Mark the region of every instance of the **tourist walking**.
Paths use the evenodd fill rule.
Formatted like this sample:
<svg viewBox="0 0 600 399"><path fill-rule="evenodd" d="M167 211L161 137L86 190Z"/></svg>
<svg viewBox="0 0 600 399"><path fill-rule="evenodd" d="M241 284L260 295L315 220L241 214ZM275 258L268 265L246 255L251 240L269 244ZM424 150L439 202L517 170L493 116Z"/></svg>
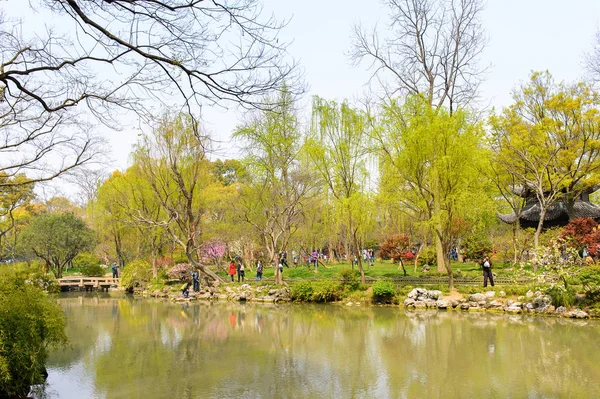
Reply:
<svg viewBox="0 0 600 399"><path fill-rule="evenodd" d="M484 282L483 287L487 287L488 279L490 280L490 283L492 287L494 286L493 275L491 270L492 266L492 264L488 256L485 256L482 261L481 263L483 271Z"/></svg>
<svg viewBox="0 0 600 399"><path fill-rule="evenodd" d="M245 268L241 260L242 259L238 259L237 269L238 279L238 284L241 280L241 282L244 282L245 272Z"/></svg>
<svg viewBox="0 0 600 399"><path fill-rule="evenodd" d="M234 277L236 273L236 266L233 260L230 262L229 269L229 274L231 278L231 281L234 282Z"/></svg>
<svg viewBox="0 0 600 399"><path fill-rule="evenodd" d="M259 260L257 264L256 275L256 281L262 281L263 269L263 265L261 260Z"/></svg>

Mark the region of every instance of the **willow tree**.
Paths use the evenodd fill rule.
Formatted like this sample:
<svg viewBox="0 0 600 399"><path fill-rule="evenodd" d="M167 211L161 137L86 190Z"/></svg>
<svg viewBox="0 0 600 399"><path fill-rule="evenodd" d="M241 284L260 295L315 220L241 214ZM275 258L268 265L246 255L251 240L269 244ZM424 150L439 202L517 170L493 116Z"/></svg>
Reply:
<svg viewBox="0 0 600 399"><path fill-rule="evenodd" d="M280 260L280 254L287 249L290 239L297 230L303 219L302 212L307 198L312 194L314 182L303 163L302 151L303 151L302 137L291 94L284 89L280 97L274 103L273 110L259 113L250 121L236 130L234 137L243 141L245 145L246 163L249 174L248 181L240 196L243 220L253 227L261 237L270 258L277 264ZM275 267L275 279L277 284L282 284L282 277L278 267Z"/></svg>
<svg viewBox="0 0 600 399"><path fill-rule="evenodd" d="M480 171L487 166L487 152L482 146L483 130L480 125L471 123L466 112L458 111L452 114L443 108L437 110L430 106L426 99L417 96L408 98L404 105L391 100L384 108L382 115L382 128L377 134L382 150L382 167L388 168L396 174L400 194L416 209L423 213L437 243L437 259L438 271L447 271L451 290L453 286L452 270L447 253L456 236L455 222L477 211L486 204L487 196L483 188Z"/></svg>
<svg viewBox="0 0 600 399"><path fill-rule="evenodd" d="M138 251L136 257L150 255L151 259L153 275L156 279L158 273L157 260L165 244L165 230L159 223L149 223L148 221L159 222L164 219L164 210L159 200L155 195L150 183L141 172L138 165L134 165L122 173L116 172L101 185L98 194L99 211L103 214L99 221L104 226L98 226L99 230L103 230L107 226L114 237L116 251L120 259L123 259L121 236L123 232L131 233L132 229L136 230L137 245Z"/></svg>
<svg viewBox="0 0 600 399"><path fill-rule="evenodd" d="M364 191L367 184L368 171L367 164L370 152L368 132L370 128L369 117L365 112L353 108L346 102L339 104L333 101L327 101L317 97L313 100L310 149L312 162L334 199L339 217L345 227L352 254L357 256L361 282L366 282L360 252L360 244L359 239L367 221L363 218L368 200Z"/></svg>
<svg viewBox="0 0 600 399"><path fill-rule="evenodd" d="M207 137L198 137L198 126L190 116L183 114L174 116L166 115L156 127L150 135L145 136L135 152L134 157L142 178L148 182L162 210L160 219L151 218L139 212L136 216L138 221L164 228L173 241L184 250L189 261L208 279L222 281L219 276L200 262L202 255L201 250L203 221L206 211L204 191L212 181L210 163L206 156Z"/></svg>

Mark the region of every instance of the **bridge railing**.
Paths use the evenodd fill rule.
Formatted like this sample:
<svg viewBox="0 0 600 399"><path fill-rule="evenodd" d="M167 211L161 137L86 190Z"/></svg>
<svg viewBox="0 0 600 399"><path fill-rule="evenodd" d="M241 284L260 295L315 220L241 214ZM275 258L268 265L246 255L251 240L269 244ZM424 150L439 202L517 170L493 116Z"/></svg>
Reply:
<svg viewBox="0 0 600 399"><path fill-rule="evenodd" d="M60 286L94 286L92 287L105 286L118 285L119 281L119 278L97 277L89 277L73 276L65 277L58 280Z"/></svg>

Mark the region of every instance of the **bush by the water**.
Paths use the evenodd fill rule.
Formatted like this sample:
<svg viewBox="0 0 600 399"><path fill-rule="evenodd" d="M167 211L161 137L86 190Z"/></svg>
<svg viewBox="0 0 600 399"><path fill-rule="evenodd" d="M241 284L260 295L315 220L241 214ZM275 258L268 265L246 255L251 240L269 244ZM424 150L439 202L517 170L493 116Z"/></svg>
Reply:
<svg viewBox="0 0 600 399"><path fill-rule="evenodd" d="M357 270L347 269L343 269L339 274L340 278L342 281L342 287L349 291L354 291L360 288L360 274Z"/></svg>
<svg viewBox="0 0 600 399"><path fill-rule="evenodd" d="M570 287L565 288L564 286L560 285L554 285L546 290L546 294L548 294L552 299L552 304L556 307L564 306L568 308L574 305L576 297L576 293L574 289Z"/></svg>
<svg viewBox="0 0 600 399"><path fill-rule="evenodd" d="M65 345L67 340L64 330L65 326L64 314L58 305L52 300L42 290L28 282L23 278L15 275L9 276L0 276L0 397L25 397L28 393L31 385L44 383L45 363L49 348Z"/></svg>
<svg viewBox="0 0 600 399"><path fill-rule="evenodd" d="M341 285L338 282L330 280L324 280L322 281L304 281L293 284L290 291L292 300L299 302L329 302L336 301L341 299L342 289Z"/></svg>
<svg viewBox="0 0 600 399"><path fill-rule="evenodd" d="M373 292L374 300L381 301L390 301L394 297L396 290L395 284L391 281L387 280L380 280L373 283L372 288Z"/></svg>
<svg viewBox="0 0 600 399"><path fill-rule="evenodd" d="M151 281L152 275L151 265L147 262L142 260L136 260L126 265L121 275L120 282L121 286L130 291L137 287L144 287Z"/></svg>

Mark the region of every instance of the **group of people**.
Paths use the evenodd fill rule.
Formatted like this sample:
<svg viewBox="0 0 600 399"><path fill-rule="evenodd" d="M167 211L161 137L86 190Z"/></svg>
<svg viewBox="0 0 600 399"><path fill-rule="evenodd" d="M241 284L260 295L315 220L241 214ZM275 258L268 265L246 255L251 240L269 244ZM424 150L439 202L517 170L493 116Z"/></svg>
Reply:
<svg viewBox="0 0 600 399"><path fill-rule="evenodd" d="M229 271L228 273L233 283L235 281L235 277L237 274L237 282L244 282L245 276L245 267L243 263L239 257L236 257L236 259L231 261L229 265ZM257 264L255 281L262 281L263 273L263 264L261 260L258 260Z"/></svg>
<svg viewBox="0 0 600 399"><path fill-rule="evenodd" d="M181 287L182 292L182 296L186 298L189 296L189 289L190 285L193 285L193 288L194 292L198 292L200 290L200 286L199 281L200 275L198 270L190 271L190 273L192 278L192 282L188 281Z"/></svg>

